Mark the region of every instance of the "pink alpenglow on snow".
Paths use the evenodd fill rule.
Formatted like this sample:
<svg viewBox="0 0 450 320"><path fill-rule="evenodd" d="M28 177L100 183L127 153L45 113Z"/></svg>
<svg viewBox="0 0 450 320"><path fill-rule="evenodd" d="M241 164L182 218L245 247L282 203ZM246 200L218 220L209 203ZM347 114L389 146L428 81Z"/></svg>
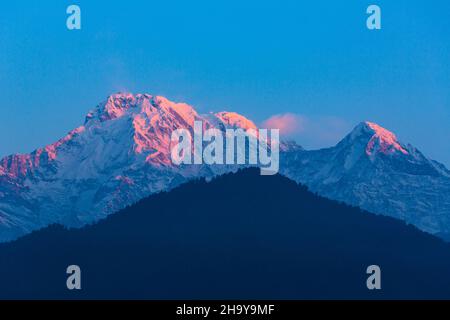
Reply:
<svg viewBox="0 0 450 320"><path fill-rule="evenodd" d="M406 155L409 153L399 143L395 134L380 126L372 122L364 122L374 133L367 145L366 154L371 155L375 152L380 152L384 154L390 154L394 153L398 151Z"/></svg>
<svg viewBox="0 0 450 320"><path fill-rule="evenodd" d="M55 161L57 158L58 151L60 147L70 142L73 138L81 133L86 129L83 125L70 132L64 137L56 142L43 148L40 148L29 154L18 154L5 157L0 162L0 175L4 174L8 174L13 177L17 178L26 176L27 174L40 166L43 161L46 164Z"/></svg>
<svg viewBox="0 0 450 320"><path fill-rule="evenodd" d="M152 194L169 190L192 179L213 177L237 170L241 167L257 166L264 170L263 174L279 173L307 186L321 195L356 205L373 212L380 212L403 219L427 232L450 234L448 215L450 204L450 171L437 162L427 158L418 150L397 140L394 134L371 122L362 122L334 147L308 151L294 143L279 142L277 130L276 139L263 130L280 128L283 132L303 135L332 130L328 122L319 121L315 126L306 116L287 114L274 116L260 129L250 120L234 112L199 114L189 104L173 102L163 97L144 94L121 93L110 96L87 114L84 124L56 142L25 155L11 155L0 160L0 242L7 241L54 223L77 227L92 223ZM177 164L173 162L172 151L184 141L187 145L179 156L189 155L195 161ZM173 142L172 133L181 128L188 138Z"/></svg>
<svg viewBox="0 0 450 320"><path fill-rule="evenodd" d="M229 126L233 128L239 128L247 130L250 129L257 129L257 127L253 122L241 115L237 113L233 112L229 112L223 111L225 112L220 112L215 115L218 118L223 122Z"/></svg>

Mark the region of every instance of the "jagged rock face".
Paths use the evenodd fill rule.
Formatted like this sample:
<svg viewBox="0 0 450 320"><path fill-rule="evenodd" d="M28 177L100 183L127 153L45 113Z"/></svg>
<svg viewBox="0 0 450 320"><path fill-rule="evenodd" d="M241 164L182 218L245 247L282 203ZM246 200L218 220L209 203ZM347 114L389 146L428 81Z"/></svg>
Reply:
<svg viewBox="0 0 450 320"><path fill-rule="evenodd" d="M193 129L194 121L202 121L205 128L218 127L222 130L233 127L256 127L252 122L237 114L224 112L216 115L199 115L191 106L181 103L174 103L162 97L155 97L145 94L115 94L87 114L85 123L54 144L25 155L12 155L0 160L0 241L9 240L52 223L62 223L69 226L78 226L93 222L104 217L153 193L168 190L190 179L197 177L211 177L217 174L237 170L232 166L173 166L170 157L170 141L172 131L179 128Z"/></svg>
<svg viewBox="0 0 450 320"><path fill-rule="evenodd" d="M174 103L165 98L143 94L117 94L109 97L86 115L85 123L57 142L26 155L12 155L0 160L0 241L6 241L53 223L59 223L75 227L94 222L153 193L169 190L191 179L200 177L211 178L217 175L237 170L238 166L222 165L216 166L198 165L174 166L170 158L170 139L173 130L183 128L193 131L194 121L202 121L204 128L217 128L223 131L229 128L256 129L256 124L240 115L232 112L202 115L198 114L193 107L183 103ZM293 142L280 144L281 156L280 173L307 186L312 190L324 196L358 206L375 213L386 214L402 219L432 233L450 233L450 173L443 165L428 159L412 146L400 143L393 133L373 123L367 122L360 124L335 147L308 152Z"/></svg>

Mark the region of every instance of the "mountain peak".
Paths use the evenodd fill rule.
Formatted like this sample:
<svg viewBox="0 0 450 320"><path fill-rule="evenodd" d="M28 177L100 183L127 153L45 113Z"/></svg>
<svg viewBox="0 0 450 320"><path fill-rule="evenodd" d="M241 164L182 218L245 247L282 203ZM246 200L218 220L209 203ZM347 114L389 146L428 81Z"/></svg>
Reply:
<svg viewBox="0 0 450 320"><path fill-rule="evenodd" d="M408 151L397 138L394 133L376 123L368 121L364 121L359 124L355 128L350 134L351 140L360 139L362 138L366 144L365 153L370 156L380 153L387 155L394 154L398 152L402 154L407 155Z"/></svg>
<svg viewBox="0 0 450 320"><path fill-rule="evenodd" d="M134 98L134 94L130 92L119 92L112 94L107 97L107 100L113 100L128 99L132 99Z"/></svg>
<svg viewBox="0 0 450 320"><path fill-rule="evenodd" d="M149 115L156 112L161 114L170 113L175 113L189 121L188 123L193 122L193 120L197 114L193 108L193 107L185 103L181 103L173 102L162 96L154 96L146 93L142 94L122 93L116 93L109 96L93 110L88 113L86 117L85 124L92 120L96 120L103 122L119 118L127 114L135 115L139 113Z"/></svg>
<svg viewBox="0 0 450 320"><path fill-rule="evenodd" d="M171 160L171 133L177 129L193 130L195 121L202 121L205 128L216 128L222 131L232 128L258 129L252 121L234 112L198 114L190 104L173 102L164 97L147 94L117 93L109 96L87 115L85 124L74 130L57 142L28 154L8 156L0 160L0 242L48 224L57 222L71 226L83 225L99 219L150 194L170 189L193 178L203 176L207 178L233 170L233 166L175 166ZM313 186L323 184L326 188L351 193L351 198L344 193L340 199L348 199L353 203L353 195L360 195L358 206L368 198L366 190L376 193L387 178L396 187L398 182L406 181L405 185L424 186L407 194L422 194L418 205L413 203L414 210L421 213L436 212L436 217L445 216L450 205L449 200L442 205L442 201L429 196L439 187L443 194L448 194L450 172L442 165L428 159L412 146L401 144L393 133L372 122L362 122L336 146L321 150L307 151L292 142L281 142L280 149L286 159L285 174L292 175ZM427 222L417 224L431 230L450 232L450 222L437 220L443 225L431 225ZM365 206L379 212L384 211L385 195L396 198L400 187L393 191L389 189L381 196L380 207ZM388 213L404 216L407 209L395 204ZM411 199L399 197L405 204ZM389 177L399 177L398 181ZM429 202L429 207L421 205Z"/></svg>
<svg viewBox="0 0 450 320"><path fill-rule="evenodd" d="M99 104L95 109L90 111L87 115L85 121L85 125L93 119L97 119L102 122L114 119L119 118L125 114L127 110L136 105L136 96L131 93L114 93L116 94L109 95L106 100Z"/></svg>
<svg viewBox="0 0 450 320"><path fill-rule="evenodd" d="M257 126L252 121L241 115L237 113L233 112L221 111L223 112L216 113L215 116L220 119L223 123L233 128L241 128L246 130L249 129L257 129Z"/></svg>

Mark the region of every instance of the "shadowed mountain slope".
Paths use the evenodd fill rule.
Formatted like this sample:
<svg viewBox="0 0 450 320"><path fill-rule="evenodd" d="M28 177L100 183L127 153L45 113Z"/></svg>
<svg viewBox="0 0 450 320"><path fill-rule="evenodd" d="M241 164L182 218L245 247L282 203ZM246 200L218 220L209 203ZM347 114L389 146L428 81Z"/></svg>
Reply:
<svg viewBox="0 0 450 320"><path fill-rule="evenodd" d="M248 169L234 174L227 174L210 182L192 181L169 192L153 195L91 226L72 230L54 226L35 232L11 243L0 245L0 298L147 298L151 299L222 298L296 299L325 298L450 298L450 246L438 239L398 220L388 217L374 215L340 203L322 198L282 176L260 176L258 169ZM73 264L80 265L82 272L82 291L70 291L66 289L66 267ZM373 264L380 265L382 274L382 291L369 291L366 287L366 267Z"/></svg>

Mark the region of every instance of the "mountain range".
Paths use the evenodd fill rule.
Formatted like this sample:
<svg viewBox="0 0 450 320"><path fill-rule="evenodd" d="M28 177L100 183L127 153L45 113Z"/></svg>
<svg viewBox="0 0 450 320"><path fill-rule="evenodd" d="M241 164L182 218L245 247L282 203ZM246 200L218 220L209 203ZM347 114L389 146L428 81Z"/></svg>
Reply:
<svg viewBox="0 0 450 320"><path fill-rule="evenodd" d="M170 190L193 179L201 177L210 179L228 172L234 172L240 167L231 165L190 165L174 166L170 158L170 138L173 130L181 128L192 130L195 121L202 121L205 128L217 128L223 131L228 128L257 129L256 125L250 120L234 112L200 114L190 105L183 103L174 103L163 97L141 94L120 93L112 95L87 114L83 125L73 130L57 142L28 154L19 154L8 156L0 160L0 242L9 241L54 223L75 227L91 224L152 194ZM362 122L336 146L318 150L305 150L295 143L284 142L281 146L280 173L323 196L350 204L378 214L388 215L405 221L425 231L445 238L450 232L450 171L443 165L426 157L413 146L400 142L393 133L374 123Z"/></svg>
<svg viewBox="0 0 450 320"><path fill-rule="evenodd" d="M450 171L442 164L427 158L417 149L411 145L400 142L393 133L372 122L363 122L334 147L318 150L307 151L300 149L285 152L280 165L280 172L290 178L306 185L313 191L326 197L359 207L374 213L388 215L403 220L416 226L422 230L447 238L450 231Z"/></svg>
<svg viewBox="0 0 450 320"><path fill-rule="evenodd" d="M295 182L281 175L261 176L258 168L248 168L234 173L221 175L209 181L202 179L190 181L167 192L154 194L90 226L68 229L59 225L53 225L22 237L16 241L0 244L0 299L249 299L450 299L450 244L397 219L373 214L352 206L318 196ZM66 268L71 265L78 265L81 271L81 290L68 290ZM368 277L367 266L378 265L381 273L381 290L368 290L366 283Z"/></svg>

